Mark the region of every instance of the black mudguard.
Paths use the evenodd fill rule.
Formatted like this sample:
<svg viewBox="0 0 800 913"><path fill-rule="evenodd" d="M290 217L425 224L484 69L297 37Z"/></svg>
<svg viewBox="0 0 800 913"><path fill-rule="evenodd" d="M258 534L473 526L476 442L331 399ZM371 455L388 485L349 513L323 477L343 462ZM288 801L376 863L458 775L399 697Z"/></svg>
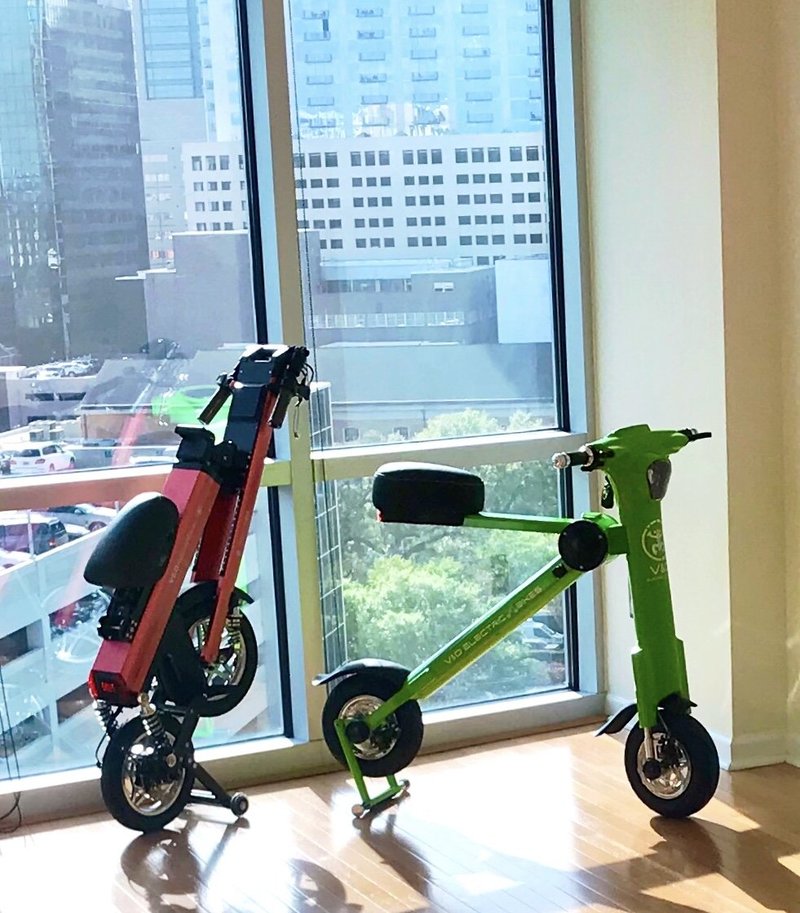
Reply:
<svg viewBox="0 0 800 913"><path fill-rule="evenodd" d="M330 672L317 675L312 681L312 685L317 686L337 681L342 678L361 672L374 671L393 681L399 687L404 683L409 674L410 670L390 660L374 658L364 658L346 662Z"/></svg>
<svg viewBox="0 0 800 913"><path fill-rule="evenodd" d="M635 703L626 706L608 719L594 734L596 736L607 734L614 734L619 732L626 727L631 720L637 715L637 706Z"/></svg>

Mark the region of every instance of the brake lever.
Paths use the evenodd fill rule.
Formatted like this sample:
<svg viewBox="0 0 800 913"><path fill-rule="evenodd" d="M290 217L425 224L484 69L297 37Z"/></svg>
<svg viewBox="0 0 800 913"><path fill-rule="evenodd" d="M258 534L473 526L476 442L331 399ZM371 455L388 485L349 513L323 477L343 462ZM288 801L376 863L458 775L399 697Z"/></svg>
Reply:
<svg viewBox="0 0 800 913"><path fill-rule="evenodd" d="M680 429L679 432L688 438L688 442L692 442L703 439L712 438L712 432L698 432L696 429L690 428Z"/></svg>

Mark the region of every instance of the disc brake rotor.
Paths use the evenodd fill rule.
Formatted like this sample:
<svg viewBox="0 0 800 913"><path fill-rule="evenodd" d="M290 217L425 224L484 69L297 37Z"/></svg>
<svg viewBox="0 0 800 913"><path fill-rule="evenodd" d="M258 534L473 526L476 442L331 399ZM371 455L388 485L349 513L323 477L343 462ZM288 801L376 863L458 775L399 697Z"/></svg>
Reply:
<svg viewBox="0 0 800 913"><path fill-rule="evenodd" d="M656 758L661 765L661 775L653 780L644 775L646 756L644 741L640 746L637 755L637 769L642 783L651 793L659 798L668 800L677 798L685 792L691 780L692 772L691 761L683 745L675 739L662 732L653 732L653 738Z"/></svg>
<svg viewBox="0 0 800 913"><path fill-rule="evenodd" d="M240 634L230 632L227 621L222 633L217 660L208 665L205 671L207 684L217 686L236 686L242 678L246 664L244 641ZM207 639L210 625L209 619L202 619L191 626L188 634L198 653L202 651Z"/></svg>
<svg viewBox="0 0 800 913"><path fill-rule="evenodd" d="M181 763L170 768L165 757L157 751L150 736L143 732L129 748L122 771L122 790L129 804L140 814L147 816L156 816L171 806L181 791L186 774L185 767Z"/></svg>

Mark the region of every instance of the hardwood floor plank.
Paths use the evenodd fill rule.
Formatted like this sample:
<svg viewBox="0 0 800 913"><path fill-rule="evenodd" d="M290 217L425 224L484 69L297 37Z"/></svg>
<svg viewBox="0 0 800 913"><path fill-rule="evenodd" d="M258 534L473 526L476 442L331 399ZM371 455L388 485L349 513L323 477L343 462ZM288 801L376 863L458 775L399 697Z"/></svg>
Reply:
<svg viewBox="0 0 800 913"><path fill-rule="evenodd" d="M356 794L345 772L252 789L249 817L236 823L224 810L191 807L163 833L136 836L105 815L29 827L0 839L0 913L29 913L34 910L89 913L353 913L789 913L800 913L800 770L784 765L722 775L717 797L692 820L659 819L636 799L625 778L620 739L595 739L584 728L420 758L410 770L411 796L373 816L356 822L349 813Z"/></svg>

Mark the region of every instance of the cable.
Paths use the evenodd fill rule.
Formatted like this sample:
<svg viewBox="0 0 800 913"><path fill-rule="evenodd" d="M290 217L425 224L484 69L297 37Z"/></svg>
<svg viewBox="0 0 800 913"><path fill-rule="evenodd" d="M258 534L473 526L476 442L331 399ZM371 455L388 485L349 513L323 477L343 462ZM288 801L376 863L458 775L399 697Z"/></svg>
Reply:
<svg viewBox="0 0 800 913"><path fill-rule="evenodd" d="M2 664L0 664L0 691L6 720L8 728L3 727L2 714L0 714L0 739L2 743L2 749L6 764L7 779L13 779L15 771L16 779L20 779L20 771L10 712L8 708L8 700L6 691ZM0 834L10 834L22 827L23 819L20 805L21 793L17 791L12 794L13 799L11 807L5 812L0 814L0 822L4 822L16 814L16 821L8 826L0 826ZM10 743L11 751L14 761L14 773L9 758L8 743Z"/></svg>

